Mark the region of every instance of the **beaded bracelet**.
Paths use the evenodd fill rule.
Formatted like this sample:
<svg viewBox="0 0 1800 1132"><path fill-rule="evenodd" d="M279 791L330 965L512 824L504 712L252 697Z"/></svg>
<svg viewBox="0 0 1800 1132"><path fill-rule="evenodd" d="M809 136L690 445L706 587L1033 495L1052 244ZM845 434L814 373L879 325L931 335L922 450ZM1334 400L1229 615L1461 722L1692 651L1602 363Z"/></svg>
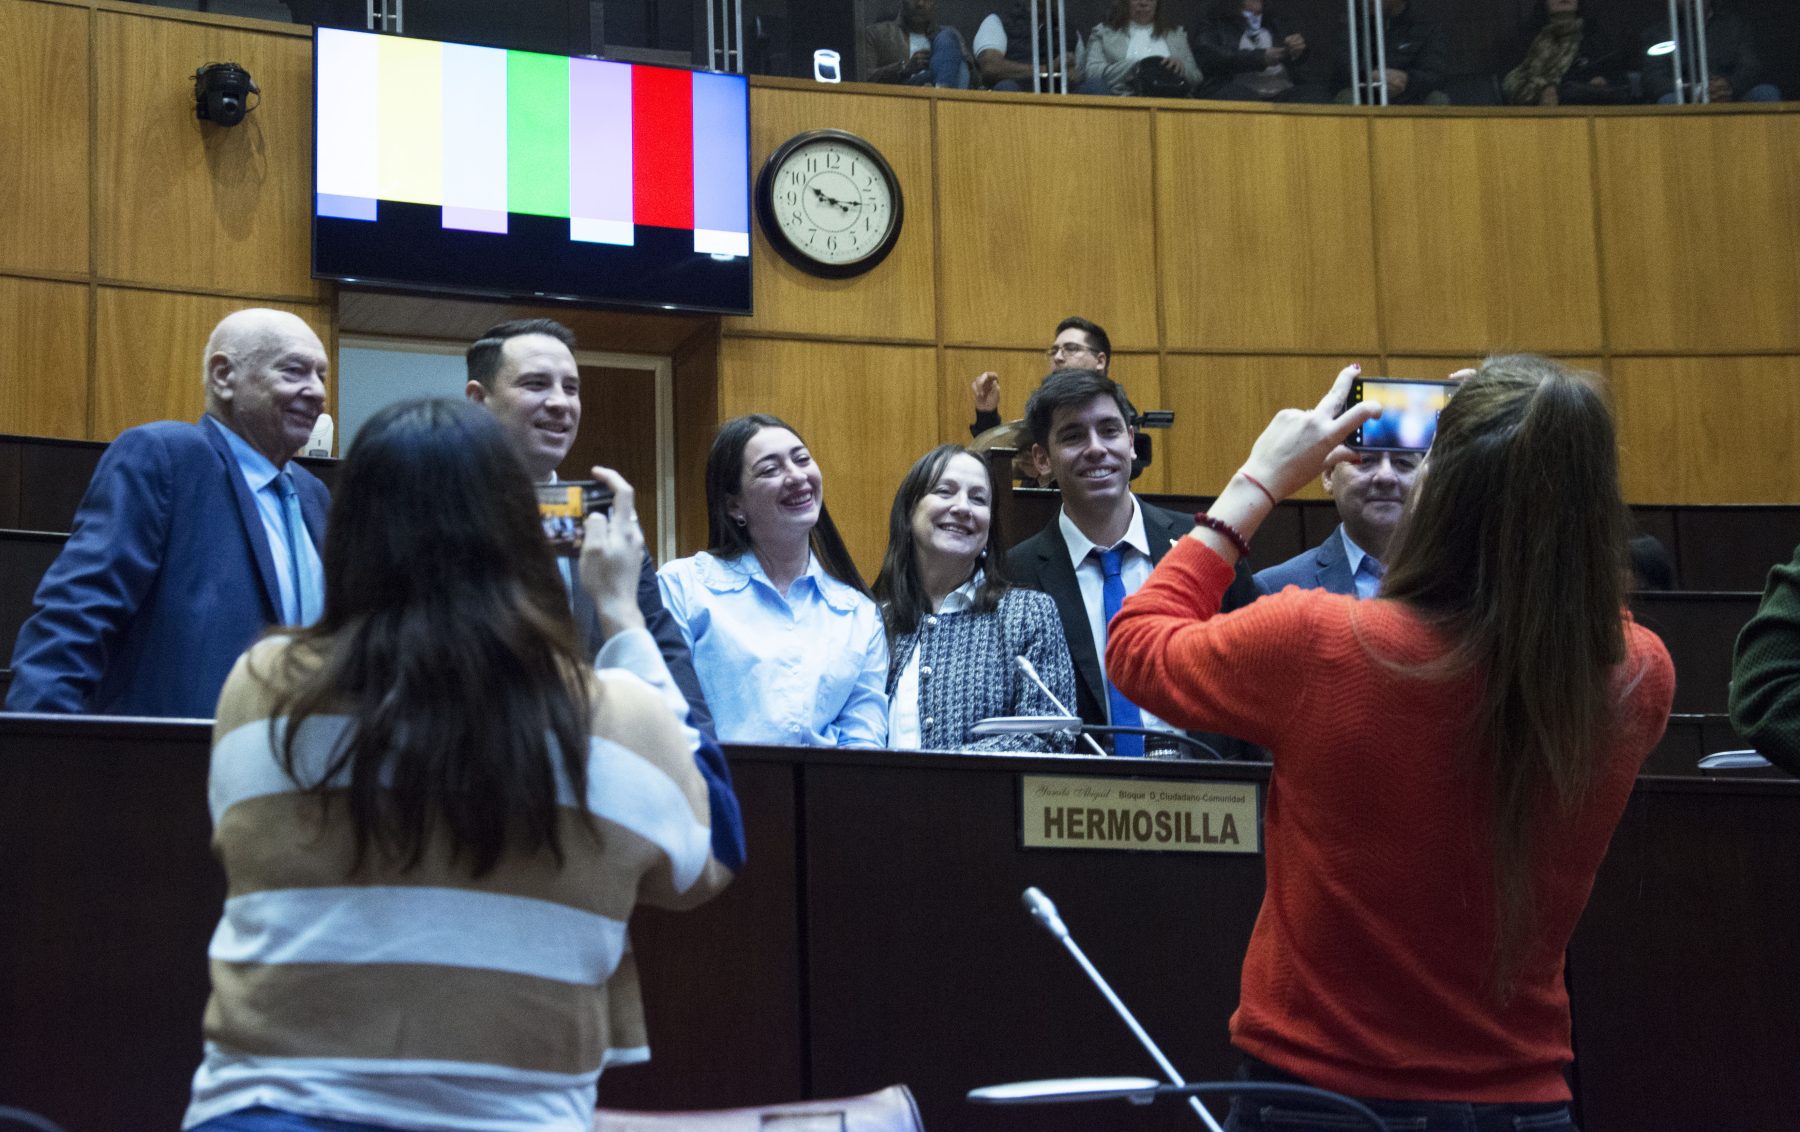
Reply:
<svg viewBox="0 0 1800 1132"><path fill-rule="evenodd" d="M1250 552L1249 543L1245 537L1236 527L1205 512L1195 512L1194 519L1196 525L1204 527L1221 535L1235 548L1241 557L1248 557Z"/></svg>

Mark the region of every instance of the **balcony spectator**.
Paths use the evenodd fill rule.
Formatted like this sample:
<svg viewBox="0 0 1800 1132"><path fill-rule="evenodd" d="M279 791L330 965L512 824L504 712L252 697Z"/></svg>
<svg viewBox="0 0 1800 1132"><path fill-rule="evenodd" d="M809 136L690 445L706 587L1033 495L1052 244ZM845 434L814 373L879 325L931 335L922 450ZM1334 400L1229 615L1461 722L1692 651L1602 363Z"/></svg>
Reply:
<svg viewBox="0 0 1800 1132"><path fill-rule="evenodd" d="M1165 14L1161 0L1112 0L1106 19L1093 27L1089 62L1114 94L1165 97L1189 97L1202 79L1202 72L1189 45L1185 30Z"/></svg>
<svg viewBox="0 0 1800 1132"><path fill-rule="evenodd" d="M1208 80L1199 92L1201 98L1282 102L1329 102L1328 93L1316 84L1304 83L1295 70L1310 54L1306 39L1269 10L1264 0L1221 0L1213 16L1204 21L1194 39L1194 49Z"/></svg>
<svg viewBox="0 0 1800 1132"><path fill-rule="evenodd" d="M1764 71L1748 22L1729 6L1706 0L1704 27L1709 76L1708 93L1712 102L1740 101L1767 102L1781 101L1780 89L1764 80ZM1665 19L1646 30L1641 38L1645 51L1644 89L1647 98L1665 104L1676 102L1672 52L1652 55L1648 52L1673 40L1669 24ZM1698 101L1699 91L1691 88L1688 101ZM1695 76L1687 75L1688 83L1698 83Z"/></svg>
<svg viewBox="0 0 1800 1132"><path fill-rule="evenodd" d="M1626 101L1630 92L1623 73L1623 51L1607 36L1592 14L1581 11L1580 0L1542 0L1526 29L1529 38L1520 63L1503 77L1502 92L1506 102L1515 105L1605 104Z"/></svg>
<svg viewBox="0 0 1800 1132"><path fill-rule="evenodd" d="M936 0L902 0L894 19L865 26L862 54L859 59L861 81L868 82L957 89L969 89L974 62L959 30L952 26L937 24L934 19Z"/></svg>
<svg viewBox="0 0 1800 1132"><path fill-rule="evenodd" d="M990 13L978 28L972 47L981 84L998 91L1021 91L1030 89L1033 81L1032 13L1027 0L1016 0L1006 14ZM1104 94L1109 91L1099 76L1086 73L1086 45L1078 33L1063 39L1061 52L1057 51L1051 22L1058 7L1049 0L1028 0L1036 6L1037 44L1036 73L1041 89L1048 90L1066 72L1070 92L1086 94Z"/></svg>
<svg viewBox="0 0 1800 1132"><path fill-rule="evenodd" d="M1390 105L1449 105L1449 100L1442 90L1448 62L1449 45L1447 32L1440 23L1415 18L1408 0L1383 0L1386 79ZM1371 44L1365 44L1365 73L1358 79L1366 84L1365 102L1379 102L1378 84L1384 74L1374 66ZM1353 101L1347 62L1340 64L1338 103Z"/></svg>

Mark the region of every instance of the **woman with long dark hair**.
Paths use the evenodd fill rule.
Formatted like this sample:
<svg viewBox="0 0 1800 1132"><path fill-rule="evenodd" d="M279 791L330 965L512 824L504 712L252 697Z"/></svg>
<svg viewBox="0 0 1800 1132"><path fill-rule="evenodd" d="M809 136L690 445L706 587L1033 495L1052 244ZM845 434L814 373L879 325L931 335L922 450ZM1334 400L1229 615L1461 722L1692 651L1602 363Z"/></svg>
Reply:
<svg viewBox="0 0 1800 1132"><path fill-rule="evenodd" d="M665 606L683 630L721 741L794 745L881 747L887 740L887 649L878 611L823 502L823 474L804 442L787 423L765 413L729 420L716 435L706 468L709 550L665 565L658 574Z"/></svg>
<svg viewBox="0 0 1800 1132"><path fill-rule="evenodd" d="M889 746L910 749L988 751L1067 751L1076 732L1000 734L971 740L967 731L977 721L991 716L1057 716L1063 713L1022 671L1017 658L1027 659L1063 705L1074 705L1075 683L1067 645L1053 600L1042 592L1013 588L1007 578L1003 553L993 552L993 485L984 460L966 447L944 444L917 461L901 483L890 512L888 548L875 587L889 638Z"/></svg>
<svg viewBox="0 0 1800 1132"><path fill-rule="evenodd" d="M720 889L731 874L711 853L709 791L676 718L656 693L632 675L592 669L582 656L526 474L491 415L459 401L412 401L382 409L361 429L343 466L324 545L324 614L314 626L264 638L236 663L217 705L210 785L216 844L229 892L210 950L213 990L205 1018L206 1049L184 1126L214 1132L389 1129L588 1130L603 1065L645 1057L642 1010L624 929L634 903L691 907ZM582 571L633 578L641 555L634 516L591 522Z"/></svg>
<svg viewBox="0 0 1800 1132"><path fill-rule="evenodd" d="M1675 677L1663 644L1623 612L1626 528L1611 415L1594 382L1541 357L1491 358L1449 401L1394 542L1376 600L1290 588L1229 614L1216 613L1233 564L1275 503L1353 453L1338 445L1376 406L1343 407L1356 369L1346 369L1317 408L1278 413L1206 514L1112 622L1106 665L1123 690L1166 720L1240 734L1274 752L1265 816L1267 892L1246 956L1232 1034L1251 1079L1296 1080L1370 1100L1378 1112L1422 1129L1570 1129L1564 1071L1572 1056L1563 955L1643 759L1663 734ZM1233 1128L1276 1127L1256 1104L1233 1104ZM1333 1119L1293 1115L1292 1129L1339 1128Z"/></svg>

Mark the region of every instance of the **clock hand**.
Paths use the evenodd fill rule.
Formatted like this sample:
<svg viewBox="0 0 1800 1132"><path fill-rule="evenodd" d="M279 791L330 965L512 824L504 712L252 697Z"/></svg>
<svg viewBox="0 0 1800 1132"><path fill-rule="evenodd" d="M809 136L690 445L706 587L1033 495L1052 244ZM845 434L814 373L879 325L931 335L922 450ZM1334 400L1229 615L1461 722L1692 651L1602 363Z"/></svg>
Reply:
<svg viewBox="0 0 1800 1132"><path fill-rule="evenodd" d="M839 210L847 213L849 210L849 205L814 188L813 190L816 196L823 202L829 206L838 208Z"/></svg>

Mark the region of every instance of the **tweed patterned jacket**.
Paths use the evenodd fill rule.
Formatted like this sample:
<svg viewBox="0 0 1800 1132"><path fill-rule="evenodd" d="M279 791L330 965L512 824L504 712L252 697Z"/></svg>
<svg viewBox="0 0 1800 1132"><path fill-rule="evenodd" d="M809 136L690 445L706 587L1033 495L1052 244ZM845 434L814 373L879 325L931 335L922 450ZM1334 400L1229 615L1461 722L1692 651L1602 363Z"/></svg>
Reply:
<svg viewBox="0 0 1800 1132"><path fill-rule="evenodd" d="M1073 708L1076 694L1073 670L1059 615L1051 597L1039 591L1016 588L1006 591L993 613L962 612L926 615L913 633L900 635L891 642L887 691L892 697L900 674L916 647L920 652L920 729L923 749L980 752L1038 751L1067 752L1073 747L1077 732L999 735L968 741L967 730L980 718L1011 715L1055 715L1062 714L1020 670L1014 658L1026 655L1058 699Z"/></svg>

